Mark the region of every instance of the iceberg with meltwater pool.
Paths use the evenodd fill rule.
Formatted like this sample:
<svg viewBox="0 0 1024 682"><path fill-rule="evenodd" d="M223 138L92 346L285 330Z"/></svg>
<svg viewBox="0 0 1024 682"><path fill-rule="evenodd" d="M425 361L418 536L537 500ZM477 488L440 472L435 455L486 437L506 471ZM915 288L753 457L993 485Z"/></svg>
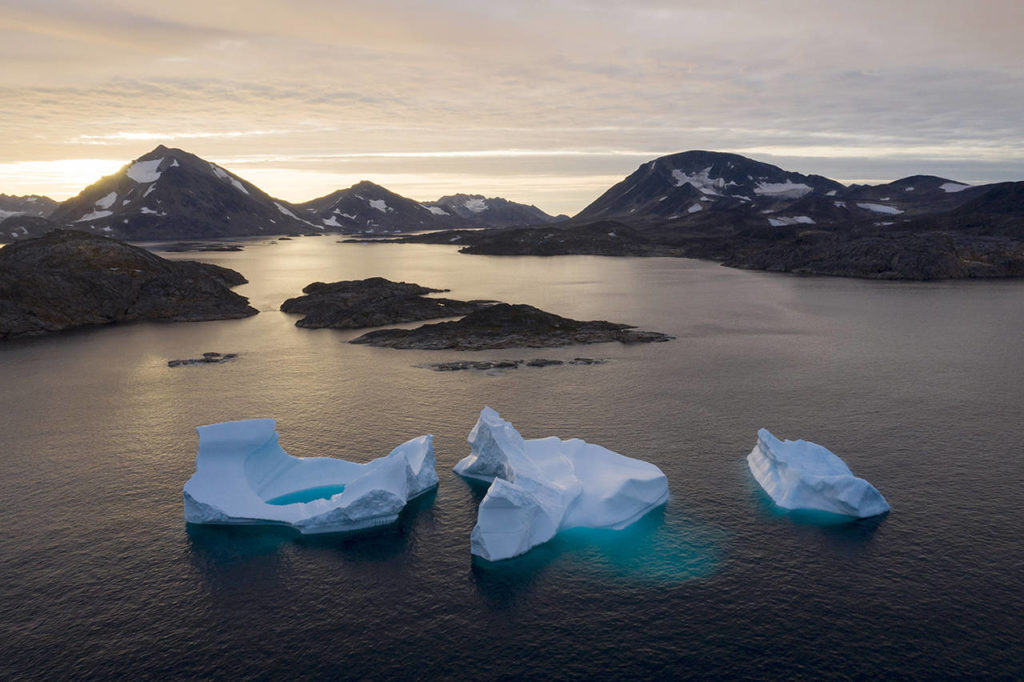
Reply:
<svg viewBox="0 0 1024 682"><path fill-rule="evenodd" d="M409 500L435 487L438 483L431 435L419 436L397 447L388 455L363 464L328 457L298 458L289 455L279 446L274 419L255 419L198 426L199 444L195 472L183 488L186 522L200 524L272 524L290 526L305 534L352 531L394 522Z"/></svg>
<svg viewBox="0 0 1024 682"><path fill-rule="evenodd" d="M889 511L890 507L878 490L865 480L854 476L843 460L824 447L807 441L780 441L764 428L758 431L757 443L747 458L749 468L758 483L779 507L789 510L815 510L859 518L875 516Z"/></svg>
<svg viewBox="0 0 1024 682"><path fill-rule="evenodd" d="M559 531L577 527L623 529L668 499L668 480L656 465L622 455L579 439L561 440L556 437L526 440L492 408L485 407L468 438L472 453L457 464L454 470L462 476L492 482L479 507L477 523L471 534L471 552L490 561L511 558L549 540Z"/></svg>

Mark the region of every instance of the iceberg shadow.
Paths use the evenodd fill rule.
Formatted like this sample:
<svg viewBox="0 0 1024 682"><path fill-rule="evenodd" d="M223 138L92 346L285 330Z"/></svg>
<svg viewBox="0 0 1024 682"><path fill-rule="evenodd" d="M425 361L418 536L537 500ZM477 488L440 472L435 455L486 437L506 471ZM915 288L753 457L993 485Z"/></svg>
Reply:
<svg viewBox="0 0 1024 682"><path fill-rule="evenodd" d="M432 524L433 506L438 490L434 488L409 501L395 522L387 525L352 531L308 535L288 526L269 524L237 525L213 525L186 523L187 549L190 563L204 578L214 591L235 592L240 584L250 584L253 579L272 585L296 551L328 552L349 563L390 561L410 553L418 526Z"/></svg>

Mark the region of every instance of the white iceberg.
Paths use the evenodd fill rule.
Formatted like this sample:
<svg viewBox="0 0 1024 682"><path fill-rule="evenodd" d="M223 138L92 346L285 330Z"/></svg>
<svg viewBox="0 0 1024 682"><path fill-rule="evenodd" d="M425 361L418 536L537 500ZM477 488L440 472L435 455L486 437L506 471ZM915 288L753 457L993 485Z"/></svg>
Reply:
<svg viewBox="0 0 1024 682"><path fill-rule="evenodd" d="M561 530L577 527L623 529L668 499L667 479L658 466L622 455L579 439L561 440L555 437L526 440L492 408L485 407L468 438L472 453L457 464L454 471L462 476L493 482L479 507L477 523L471 534L471 553L492 562L517 556L550 539Z"/></svg>
<svg viewBox="0 0 1024 682"><path fill-rule="evenodd" d="M780 441L764 428L758 431L758 441L747 459L749 468L758 483L779 507L789 510L813 510L860 518L865 518L888 512L890 507L878 490L865 480L854 476L843 460L824 447L807 441Z"/></svg>
<svg viewBox="0 0 1024 682"><path fill-rule="evenodd" d="M435 487L438 483L431 435L420 436L397 447L388 455L363 464L328 457L300 458L290 456L279 446L274 419L255 419L198 426L199 444L195 472L184 486L185 521L198 524L275 524L293 527L305 534L351 531L394 522L409 500Z"/></svg>

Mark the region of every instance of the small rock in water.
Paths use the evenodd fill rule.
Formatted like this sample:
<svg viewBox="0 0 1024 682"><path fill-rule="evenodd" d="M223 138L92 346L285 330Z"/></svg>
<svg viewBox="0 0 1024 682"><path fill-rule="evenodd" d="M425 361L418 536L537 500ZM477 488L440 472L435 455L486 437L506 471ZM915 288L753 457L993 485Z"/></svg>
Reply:
<svg viewBox="0 0 1024 682"><path fill-rule="evenodd" d="M419 365L418 366L440 371L480 370L501 369L517 369L523 361L519 360L505 361L454 361L450 362Z"/></svg>
<svg viewBox="0 0 1024 682"><path fill-rule="evenodd" d="M527 360L475 361L468 360L416 365L418 367L427 368L436 371L485 370L500 369L516 369L524 365L528 367L543 367L565 365L591 365L604 364L608 360L589 358L575 358L569 361L538 358Z"/></svg>
<svg viewBox="0 0 1024 682"><path fill-rule="evenodd" d="M557 360L538 358L528 360L525 365L532 367L543 367L555 365L561 365L565 363L561 360Z"/></svg>
<svg viewBox="0 0 1024 682"><path fill-rule="evenodd" d="M222 363L238 357L238 353L231 353L223 354L216 352L204 352L200 358L176 359L167 361L168 367L190 366L194 365L205 364Z"/></svg>

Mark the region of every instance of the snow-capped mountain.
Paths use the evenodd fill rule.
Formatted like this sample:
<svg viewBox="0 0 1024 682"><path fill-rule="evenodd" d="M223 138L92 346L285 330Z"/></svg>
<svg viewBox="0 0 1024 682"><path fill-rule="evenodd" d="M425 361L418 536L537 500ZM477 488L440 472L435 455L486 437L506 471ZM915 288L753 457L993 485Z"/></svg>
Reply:
<svg viewBox="0 0 1024 682"><path fill-rule="evenodd" d="M306 219L328 231L380 233L438 229L436 213L427 206L368 181L362 181L346 189L340 189L325 196L295 206Z"/></svg>
<svg viewBox="0 0 1024 682"><path fill-rule="evenodd" d="M520 226L546 224L560 219L551 216L534 206L521 204L501 198L488 198L481 195L456 194L442 197L436 201L421 202L399 195L369 181L363 181L355 185L298 205L301 215L311 222L331 231L373 233L387 233L459 228Z"/></svg>
<svg viewBox="0 0 1024 682"><path fill-rule="evenodd" d="M742 208L762 210L773 210L811 194L824 195L842 192L845 188L842 184L821 176L791 172L735 154L703 151L690 151L654 159L642 165L624 180L612 187L577 215L577 220L649 218L676 219L707 211Z"/></svg>
<svg viewBox="0 0 1024 682"><path fill-rule="evenodd" d="M457 227L454 217L461 219L466 227L504 227L546 224L566 219L562 216L556 217L548 214L535 206L514 202L498 197L491 198L475 194L456 194L442 197L435 201L424 203L446 227Z"/></svg>
<svg viewBox="0 0 1024 682"><path fill-rule="evenodd" d="M0 221L12 216L46 217L57 206L58 202L46 196L34 195L18 196L14 195L0 194Z"/></svg>
<svg viewBox="0 0 1024 682"><path fill-rule="evenodd" d="M295 206L271 197L257 187L219 166L179 149L161 146L86 188L77 196L61 203L48 217L55 224L131 240L197 238L289 233L311 233L322 230L297 216Z"/></svg>

